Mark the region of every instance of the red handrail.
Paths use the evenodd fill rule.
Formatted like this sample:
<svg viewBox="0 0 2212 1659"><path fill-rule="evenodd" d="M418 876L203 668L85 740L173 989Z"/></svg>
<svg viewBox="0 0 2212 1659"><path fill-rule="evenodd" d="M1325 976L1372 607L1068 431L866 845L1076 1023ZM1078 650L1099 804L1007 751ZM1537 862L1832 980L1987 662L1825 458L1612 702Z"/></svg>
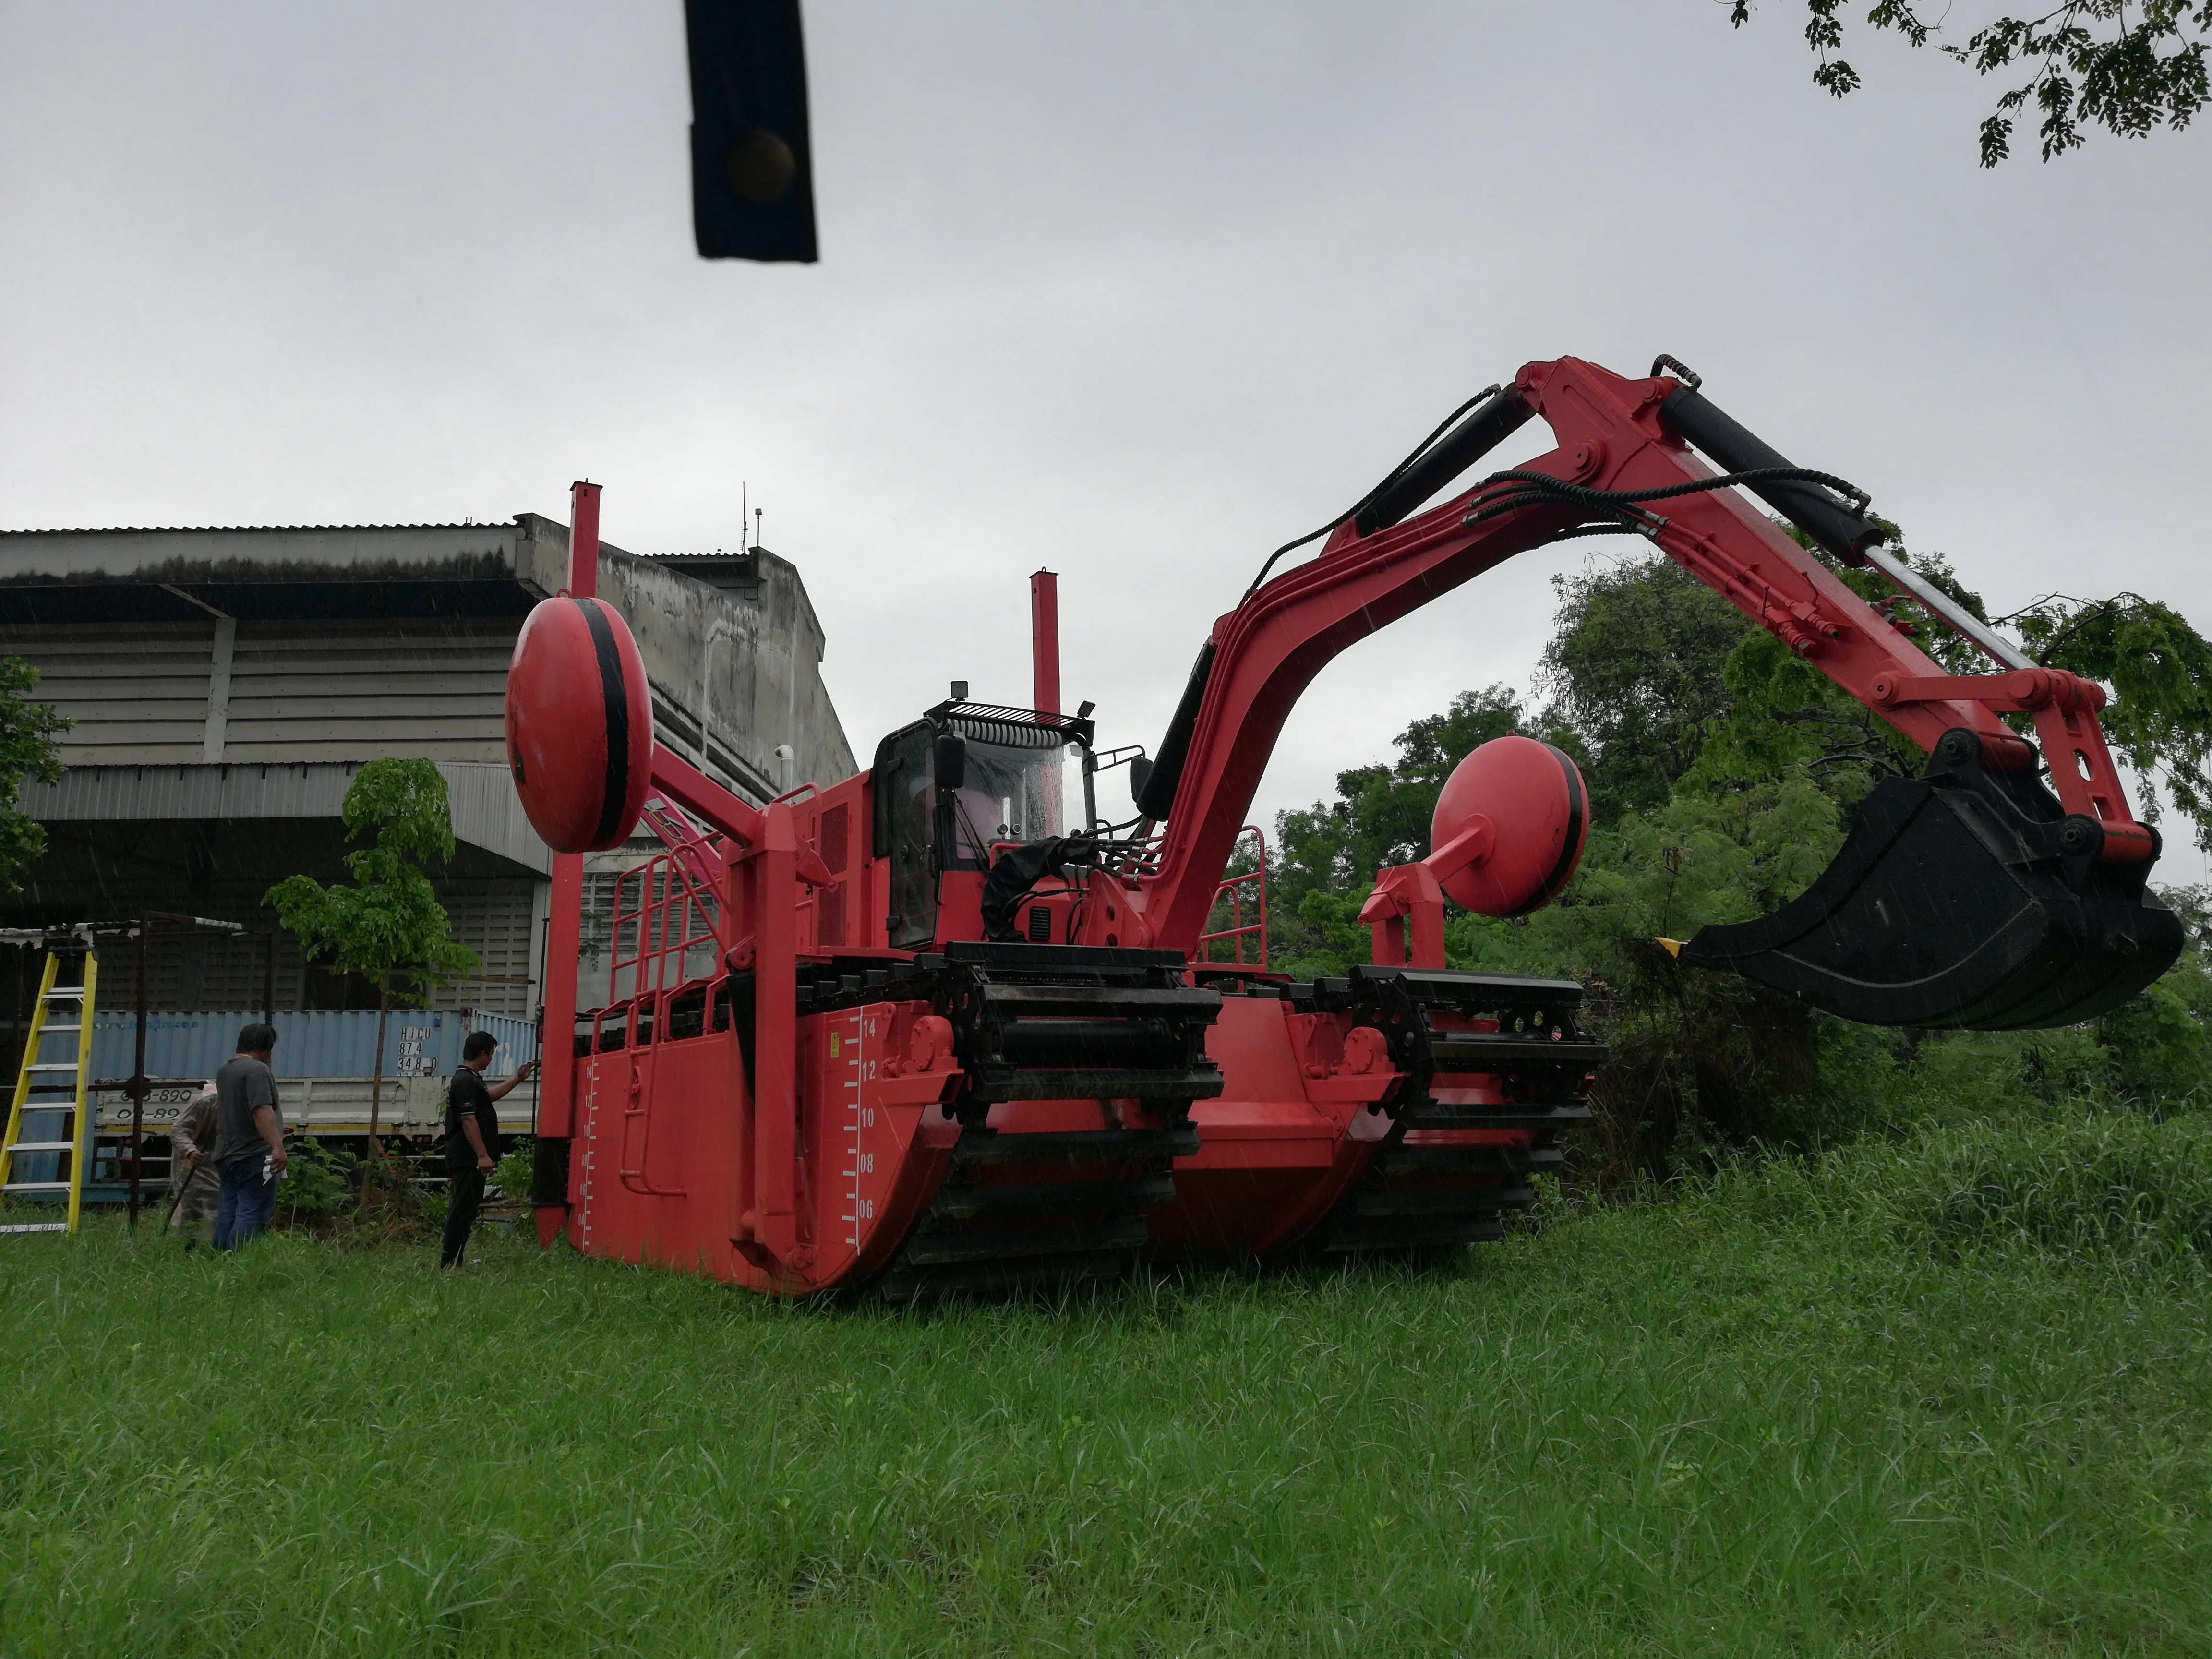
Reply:
<svg viewBox="0 0 2212 1659"><path fill-rule="evenodd" d="M1267 855L1264 836L1257 827L1247 824L1240 830L1236 845L1241 846L1243 836L1251 836L1257 844L1258 858L1255 870L1222 878L1217 888L1215 908L1225 899L1231 907L1230 924L1226 928L1201 933L1199 939L1200 961L1203 963L1217 961L1212 948L1214 941L1229 940L1235 953L1229 961L1238 966L1249 965L1265 969L1267 965ZM1255 888L1256 919L1248 923L1244 920L1244 890L1248 885ZM1246 963L1244 940L1247 935L1256 936L1257 959L1253 963Z"/></svg>
<svg viewBox="0 0 2212 1659"><path fill-rule="evenodd" d="M690 981L684 969L690 951L708 951L710 960L702 977L711 977L718 969L717 893L695 881L685 858L677 854L661 854L617 876L614 890L609 987L609 1004L653 995ZM625 954L625 927L635 927L629 938L635 948ZM625 969L632 975L627 989L623 983ZM634 896L635 902L626 908L625 896Z"/></svg>

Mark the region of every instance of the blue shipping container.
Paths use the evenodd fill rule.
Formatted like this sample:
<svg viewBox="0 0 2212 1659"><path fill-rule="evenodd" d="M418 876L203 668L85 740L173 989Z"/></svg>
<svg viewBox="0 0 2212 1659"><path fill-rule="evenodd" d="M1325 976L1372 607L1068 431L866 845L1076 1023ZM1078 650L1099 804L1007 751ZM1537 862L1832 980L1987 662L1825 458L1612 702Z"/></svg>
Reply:
<svg viewBox="0 0 2212 1659"><path fill-rule="evenodd" d="M486 1030L500 1040L489 1071L493 1079L511 1075L523 1060L537 1058L535 1025L517 1017L478 1012L465 1023L457 1012L393 1009L387 1012L383 1077L448 1076L460 1065L462 1041L471 1030ZM368 1078L374 1073L378 1013L373 1011L277 1012L272 1022L278 1035L270 1065L277 1079ZM235 1051L238 1033L261 1016L247 1012L181 1013L157 1012L148 1014L145 1071L149 1079L207 1079ZM134 1072L136 1010L98 1009L94 1018L92 1070L94 1081L128 1079Z"/></svg>

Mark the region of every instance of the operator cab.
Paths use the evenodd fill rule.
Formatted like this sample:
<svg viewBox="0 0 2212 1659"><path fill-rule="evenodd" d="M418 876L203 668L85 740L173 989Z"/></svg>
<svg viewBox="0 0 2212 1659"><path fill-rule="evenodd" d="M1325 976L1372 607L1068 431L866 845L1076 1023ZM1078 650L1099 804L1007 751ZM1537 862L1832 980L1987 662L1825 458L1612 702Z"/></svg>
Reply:
<svg viewBox="0 0 2212 1659"><path fill-rule="evenodd" d="M926 949L944 939L981 939L981 885L995 847L1087 833L1096 823L1091 759L1096 724L1083 715L1045 715L1029 710L950 700L881 741L872 766L873 854L888 869L885 943L896 949Z"/></svg>

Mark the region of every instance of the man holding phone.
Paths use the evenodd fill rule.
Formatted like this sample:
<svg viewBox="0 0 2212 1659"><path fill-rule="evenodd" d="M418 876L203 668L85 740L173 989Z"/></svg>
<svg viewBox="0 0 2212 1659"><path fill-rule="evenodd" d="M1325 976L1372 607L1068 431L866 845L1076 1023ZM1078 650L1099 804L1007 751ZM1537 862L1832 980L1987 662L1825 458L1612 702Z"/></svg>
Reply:
<svg viewBox="0 0 2212 1659"><path fill-rule="evenodd" d="M449 1084L445 1146L449 1202L442 1237L441 1267L459 1266L482 1200L487 1178L495 1168L499 1142L499 1123L494 1103L530 1076L535 1062L525 1061L513 1078L493 1088L483 1080L499 1042L491 1033L479 1030L470 1034L464 1042L461 1064Z"/></svg>

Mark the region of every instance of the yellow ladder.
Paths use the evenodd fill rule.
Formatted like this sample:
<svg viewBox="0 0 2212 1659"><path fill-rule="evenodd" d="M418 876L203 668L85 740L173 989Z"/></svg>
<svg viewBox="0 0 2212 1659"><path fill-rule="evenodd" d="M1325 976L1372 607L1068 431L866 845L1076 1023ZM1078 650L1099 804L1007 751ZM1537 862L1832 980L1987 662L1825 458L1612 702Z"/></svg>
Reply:
<svg viewBox="0 0 2212 1659"><path fill-rule="evenodd" d="M65 1221L0 1223L0 1234L76 1231L78 1226L84 1169L90 1141L87 1086L93 1032L97 962L88 948L75 958L82 963L81 982L73 986L59 983L64 957L58 951L47 956L3 1136L0 1136L0 1197L66 1194ZM15 1159L26 1156L52 1163L57 1179L16 1179ZM73 1059L48 1060L42 1057L47 1040L73 1036ZM25 1119L40 1119L40 1127L26 1137ZM55 1023L49 1016L58 1008L67 1023Z"/></svg>

